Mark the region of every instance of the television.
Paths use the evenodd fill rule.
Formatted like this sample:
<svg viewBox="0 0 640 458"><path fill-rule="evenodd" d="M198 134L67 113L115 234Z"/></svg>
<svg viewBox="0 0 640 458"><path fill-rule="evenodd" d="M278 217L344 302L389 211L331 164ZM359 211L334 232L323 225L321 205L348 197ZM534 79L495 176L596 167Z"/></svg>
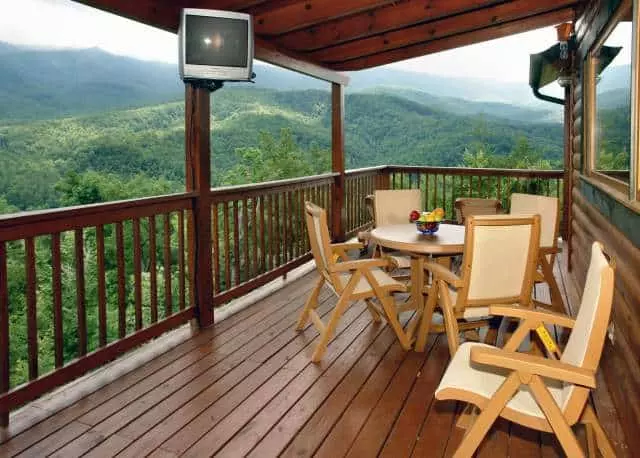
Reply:
<svg viewBox="0 0 640 458"><path fill-rule="evenodd" d="M179 65L180 77L186 81L200 80L215 81L250 81L253 75L252 70L253 52L254 46L252 20L249 14L226 11L202 9L182 9L179 31Z"/></svg>

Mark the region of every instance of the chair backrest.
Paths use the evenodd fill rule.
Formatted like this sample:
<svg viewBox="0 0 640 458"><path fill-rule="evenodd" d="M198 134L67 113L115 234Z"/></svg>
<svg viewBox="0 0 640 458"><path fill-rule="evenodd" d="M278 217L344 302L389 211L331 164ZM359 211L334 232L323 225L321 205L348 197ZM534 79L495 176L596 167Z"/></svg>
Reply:
<svg viewBox="0 0 640 458"><path fill-rule="evenodd" d="M563 362L595 372L599 363L605 341L612 305L614 285L614 264L608 260L600 242L594 242L591 251L591 258L581 302L574 326L561 358ZM568 421L575 421L576 416L580 414L588 395L588 389L565 383L562 394L562 410L571 409L565 415L569 416Z"/></svg>
<svg viewBox="0 0 640 458"><path fill-rule="evenodd" d="M376 226L392 224L400 224L409 222L409 215L412 210L422 211L421 194L420 189L407 189L405 190L376 190L374 194L375 222Z"/></svg>
<svg viewBox="0 0 640 458"><path fill-rule="evenodd" d="M320 207L310 202L305 202L306 223L312 252L319 273L332 283L332 278L330 272L330 266L335 263L332 256L331 246L331 240L328 228L326 211Z"/></svg>
<svg viewBox="0 0 640 458"><path fill-rule="evenodd" d="M463 284L458 293L456 308L459 312L467 306L480 306L494 304L512 304L517 303L530 307L534 276L537 264L540 230L540 217L536 215L523 216L503 215L470 216L466 221L465 241L462 276Z"/></svg>
<svg viewBox="0 0 640 458"><path fill-rule="evenodd" d="M517 193L511 194L511 201L510 214L515 215L528 215L539 214L541 218L541 229L540 246L545 248L556 247L559 227L559 198Z"/></svg>
<svg viewBox="0 0 640 458"><path fill-rule="evenodd" d="M487 215L498 214L501 212L502 206L499 200L495 199L475 198L460 197L456 199L454 204L457 223L460 224L464 224L466 219L470 216L477 215Z"/></svg>

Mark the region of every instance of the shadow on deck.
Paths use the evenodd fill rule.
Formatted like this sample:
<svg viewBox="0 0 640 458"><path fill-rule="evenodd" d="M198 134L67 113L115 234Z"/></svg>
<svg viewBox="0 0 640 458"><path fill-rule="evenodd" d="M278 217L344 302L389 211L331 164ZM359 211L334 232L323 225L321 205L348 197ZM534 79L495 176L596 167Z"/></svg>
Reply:
<svg viewBox="0 0 640 458"><path fill-rule="evenodd" d="M454 402L435 402L433 394L449 360L446 337L431 335L426 353L403 352L389 326L373 324L362 302L348 309L320 366L309 362L317 332L309 327L301 334L292 330L298 314L315 281L315 272L301 278L250 307L198 333L137 368L128 356L116 364L136 367L64 409L59 409L72 386L33 404L31 410L57 412L16 434L0 447L0 456L160 456L293 456L426 456L430 457L451 456L465 433L454 424L462 406ZM557 456L562 454L553 436L500 421L483 444L477 456ZM606 388L601 384L594 399L604 425L622 456L626 453L615 413L610 411ZM320 298L320 314L327 314L336 300L326 288ZM561 287L566 294L564 279L556 265ZM537 295L544 296L548 292L538 288Z"/></svg>

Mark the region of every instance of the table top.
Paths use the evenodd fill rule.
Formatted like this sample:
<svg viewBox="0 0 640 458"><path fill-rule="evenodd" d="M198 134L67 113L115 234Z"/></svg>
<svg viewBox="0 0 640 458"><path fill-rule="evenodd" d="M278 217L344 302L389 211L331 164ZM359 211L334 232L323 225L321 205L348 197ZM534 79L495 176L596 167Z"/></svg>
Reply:
<svg viewBox="0 0 640 458"><path fill-rule="evenodd" d="M384 247L402 251L420 254L459 254L463 252L464 244L465 230L464 226L448 224L440 224L438 232L432 235L423 235L418 232L415 224L409 223L405 224L388 225L377 227L371 231L371 240Z"/></svg>

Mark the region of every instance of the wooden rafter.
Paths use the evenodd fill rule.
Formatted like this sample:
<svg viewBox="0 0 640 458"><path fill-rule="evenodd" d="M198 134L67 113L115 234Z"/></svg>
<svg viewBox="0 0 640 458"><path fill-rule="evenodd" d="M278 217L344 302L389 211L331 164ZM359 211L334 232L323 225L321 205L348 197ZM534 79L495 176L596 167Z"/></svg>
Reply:
<svg viewBox="0 0 640 458"><path fill-rule="evenodd" d="M278 37L278 43L288 48L303 51L308 51L323 48L409 26L430 20L434 20L460 13L470 11L497 3L497 0L461 0L454 2L450 0L406 0L402 2L392 3L371 11L360 13L325 23L320 26L301 30Z"/></svg>
<svg viewBox="0 0 640 458"><path fill-rule="evenodd" d="M297 2L255 17L254 28L257 34L264 35L277 35L289 32L341 17L381 6L389 3L393 0L353 0L347 1L325 0L308 0L304 2Z"/></svg>
<svg viewBox="0 0 640 458"><path fill-rule="evenodd" d="M548 12L559 7L566 7L574 4L576 0L538 0L534 2L527 0L516 0L511 2L499 4L471 12L390 32L376 36L359 40L320 50L309 53L313 60L335 62L348 60L376 53L394 49L426 41L425 39L433 40L468 31L475 30Z"/></svg>
<svg viewBox="0 0 640 458"><path fill-rule="evenodd" d="M568 21L573 21L576 13L572 7L559 10L474 31L455 35L446 38L424 42L401 48L383 52L347 61L326 64L336 70L344 71L359 70L417 57L494 39Z"/></svg>

